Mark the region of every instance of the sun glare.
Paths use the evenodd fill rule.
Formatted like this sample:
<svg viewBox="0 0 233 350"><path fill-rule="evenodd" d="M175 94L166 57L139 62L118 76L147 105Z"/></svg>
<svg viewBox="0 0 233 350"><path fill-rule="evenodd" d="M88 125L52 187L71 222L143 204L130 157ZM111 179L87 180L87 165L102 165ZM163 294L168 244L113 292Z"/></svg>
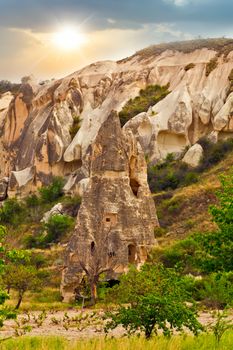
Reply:
<svg viewBox="0 0 233 350"><path fill-rule="evenodd" d="M86 40L85 35L78 31L77 29L67 27L62 29L62 30L55 33L54 34L52 40L54 45L58 48L65 51L70 51L80 47L81 45L85 43Z"/></svg>

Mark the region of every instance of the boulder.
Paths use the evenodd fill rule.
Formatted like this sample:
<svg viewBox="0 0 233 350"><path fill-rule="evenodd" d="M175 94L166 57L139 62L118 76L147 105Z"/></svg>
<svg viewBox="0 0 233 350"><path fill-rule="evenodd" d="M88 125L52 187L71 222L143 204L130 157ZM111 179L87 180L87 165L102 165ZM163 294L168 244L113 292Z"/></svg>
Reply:
<svg viewBox="0 0 233 350"><path fill-rule="evenodd" d="M192 167L197 167L199 164L203 156L203 149L201 145L199 144L194 144L193 146L189 148L189 149L185 154L182 160L183 162Z"/></svg>

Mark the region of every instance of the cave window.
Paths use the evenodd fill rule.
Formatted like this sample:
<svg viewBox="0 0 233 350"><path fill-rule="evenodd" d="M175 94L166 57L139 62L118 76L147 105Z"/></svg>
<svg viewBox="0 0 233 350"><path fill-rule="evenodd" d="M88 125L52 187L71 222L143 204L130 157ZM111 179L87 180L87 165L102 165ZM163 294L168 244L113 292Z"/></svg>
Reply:
<svg viewBox="0 0 233 350"><path fill-rule="evenodd" d="M132 191L136 198L138 195L138 191L140 186L137 180L136 180L132 178L130 180L130 186Z"/></svg>
<svg viewBox="0 0 233 350"><path fill-rule="evenodd" d="M106 219L106 222L110 222L111 220L108 216Z"/></svg>
<svg viewBox="0 0 233 350"><path fill-rule="evenodd" d="M95 244L92 240L91 245L91 253L93 254L95 250Z"/></svg>
<svg viewBox="0 0 233 350"><path fill-rule="evenodd" d="M131 265L132 264L136 262L136 246L132 244L131 243L128 247L128 261Z"/></svg>

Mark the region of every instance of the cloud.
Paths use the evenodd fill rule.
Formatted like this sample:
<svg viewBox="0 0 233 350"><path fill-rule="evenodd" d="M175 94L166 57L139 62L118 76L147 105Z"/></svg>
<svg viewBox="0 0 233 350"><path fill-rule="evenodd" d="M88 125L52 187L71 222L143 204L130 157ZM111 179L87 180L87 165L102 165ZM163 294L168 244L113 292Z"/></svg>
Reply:
<svg viewBox="0 0 233 350"><path fill-rule="evenodd" d="M147 46L165 41L182 40L188 38L191 34L178 30L175 24L163 23L152 23L148 24L143 24L140 28L132 29L113 28L94 31L86 34L86 43L71 52L64 52L57 49L52 43L53 33L35 32L28 29L12 28L5 32L6 42L6 51L7 49L7 42L14 40L14 45L13 50L6 55L5 59L0 56L0 73L1 79L6 78L15 80L19 80L24 75L32 74L42 79L55 77L56 78L62 77L77 70L82 67L95 61L108 59L115 60L126 57Z"/></svg>
<svg viewBox="0 0 233 350"><path fill-rule="evenodd" d="M111 18L107 18L107 22L110 24L116 24L117 21L115 19Z"/></svg>

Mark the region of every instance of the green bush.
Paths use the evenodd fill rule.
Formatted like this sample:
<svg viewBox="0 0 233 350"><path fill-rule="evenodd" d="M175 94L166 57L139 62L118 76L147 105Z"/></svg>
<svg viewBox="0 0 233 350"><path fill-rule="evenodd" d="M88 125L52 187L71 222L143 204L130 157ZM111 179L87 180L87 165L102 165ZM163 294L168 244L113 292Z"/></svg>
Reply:
<svg viewBox="0 0 233 350"><path fill-rule="evenodd" d="M39 190L41 198L41 200L45 203L50 203L55 201L63 195L63 190L64 182L63 178L59 177L54 177L51 184L47 186L41 187Z"/></svg>
<svg viewBox="0 0 233 350"><path fill-rule="evenodd" d="M139 94L140 95L133 99L129 100L125 105L122 110L119 114L120 121L122 126L133 117L142 112L146 112L149 108L149 107L154 105L160 101L168 95L170 91L168 90L169 88L169 84L168 84L164 86L154 85L150 85L148 86L144 89L140 90Z"/></svg>
<svg viewBox="0 0 233 350"><path fill-rule="evenodd" d="M229 153L233 150L233 139L221 140L216 143L211 142L211 141L204 137L197 142L202 146L203 150L203 156L198 167L194 169L189 167L184 163L180 160L175 161L171 154L169 154L164 161L153 166L149 165L148 168L148 181L150 189L152 193L160 192L161 191L174 190L179 187L191 185L192 184L198 182L199 174L205 171L215 165L219 163Z"/></svg>
<svg viewBox="0 0 233 350"><path fill-rule="evenodd" d="M0 210L0 221L2 224L6 224L17 225L21 223L24 219L25 208L23 204L16 200L18 199L14 198L11 198L13 199L9 199L5 200L3 205L1 209Z"/></svg>
<svg viewBox="0 0 233 350"><path fill-rule="evenodd" d="M38 206L39 206L40 202L40 201L39 197L35 194L34 194L27 196L25 199L26 206L29 208L34 208Z"/></svg>
<svg viewBox="0 0 233 350"><path fill-rule="evenodd" d="M217 309L222 309L227 307L231 307L233 304L233 272L224 272L220 273L214 273L202 279L195 282L195 288L194 292L196 300L200 301L206 306L210 308Z"/></svg>
<svg viewBox="0 0 233 350"><path fill-rule="evenodd" d="M74 219L67 215L54 215L49 218L48 222L44 224L44 229L46 230L46 234L42 239L41 244L46 246L50 243L54 243L58 242L61 237L74 225Z"/></svg>

